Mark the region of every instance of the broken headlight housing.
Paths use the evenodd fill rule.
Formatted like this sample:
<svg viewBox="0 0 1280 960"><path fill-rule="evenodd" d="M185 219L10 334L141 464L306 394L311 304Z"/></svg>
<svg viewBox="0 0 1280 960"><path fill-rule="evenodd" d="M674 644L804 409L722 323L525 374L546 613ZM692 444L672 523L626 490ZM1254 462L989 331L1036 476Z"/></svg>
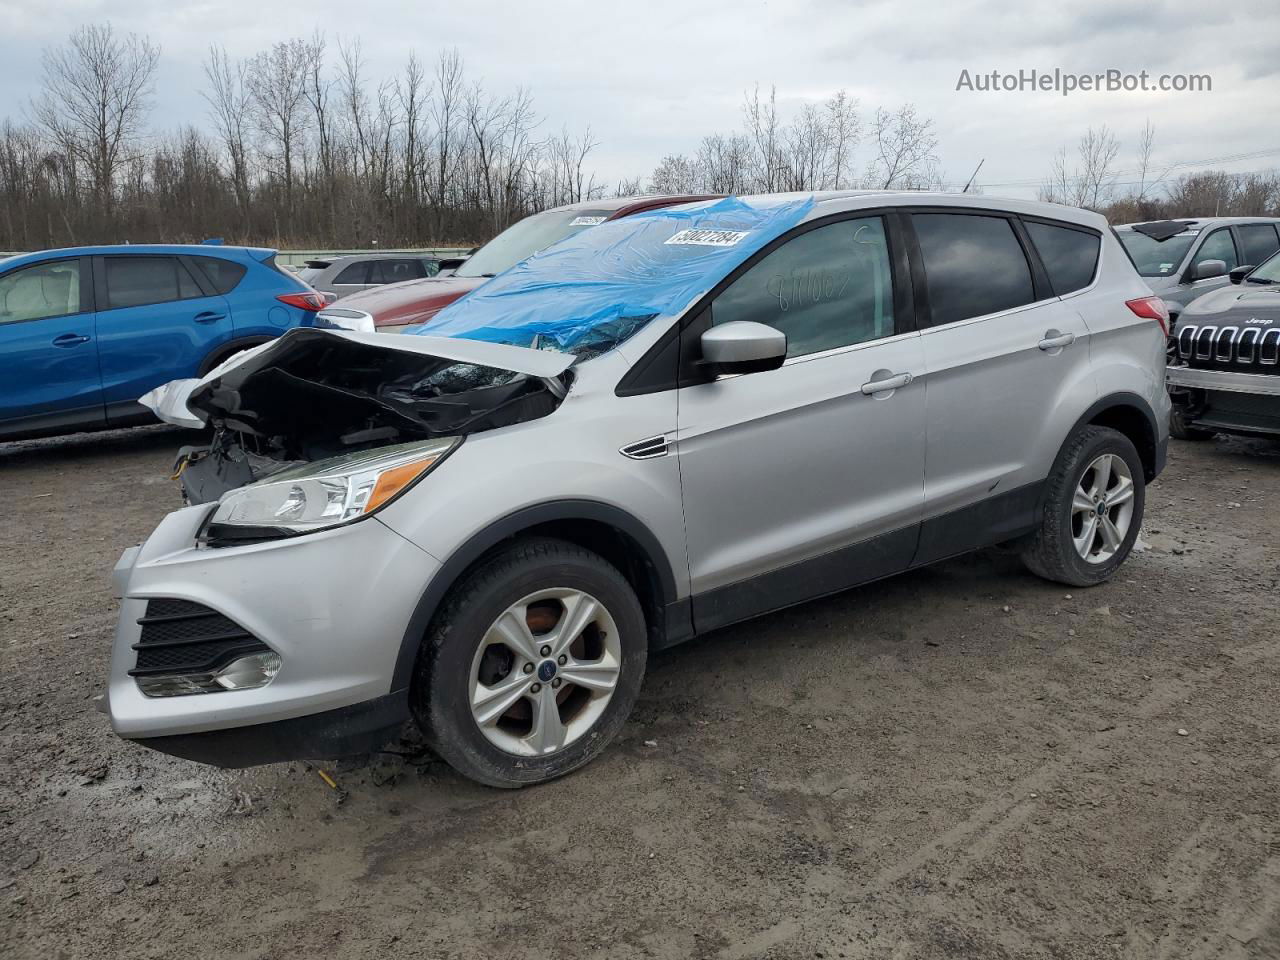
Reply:
<svg viewBox="0 0 1280 960"><path fill-rule="evenodd" d="M462 437L450 437L367 450L286 469L223 495L204 532L205 543L217 546L294 536L350 523L370 515L399 496L446 458L461 443Z"/></svg>

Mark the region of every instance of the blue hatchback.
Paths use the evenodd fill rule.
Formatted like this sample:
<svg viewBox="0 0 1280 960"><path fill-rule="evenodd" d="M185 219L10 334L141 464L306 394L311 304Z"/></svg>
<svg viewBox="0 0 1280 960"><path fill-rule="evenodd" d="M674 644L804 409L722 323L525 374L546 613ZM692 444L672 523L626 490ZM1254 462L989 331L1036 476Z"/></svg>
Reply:
<svg viewBox="0 0 1280 960"><path fill-rule="evenodd" d="M325 299L305 283L277 267L273 250L221 246L142 245L89 247L46 251L0 260L0 441L143 423L155 420L137 401L142 394L173 379L200 376L234 352L264 342L295 326L311 326Z"/></svg>

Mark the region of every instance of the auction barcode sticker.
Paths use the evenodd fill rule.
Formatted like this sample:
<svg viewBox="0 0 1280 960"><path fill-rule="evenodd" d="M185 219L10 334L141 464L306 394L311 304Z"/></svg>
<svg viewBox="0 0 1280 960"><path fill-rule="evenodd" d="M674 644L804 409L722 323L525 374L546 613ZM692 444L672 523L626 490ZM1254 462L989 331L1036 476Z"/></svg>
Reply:
<svg viewBox="0 0 1280 960"><path fill-rule="evenodd" d="M669 245L701 245L723 247L734 246L748 235L750 231L715 230L701 229L687 229L679 232L664 242Z"/></svg>
<svg viewBox="0 0 1280 960"><path fill-rule="evenodd" d="M579 216L570 221L570 226L590 226L597 225L604 222L607 218L604 216Z"/></svg>

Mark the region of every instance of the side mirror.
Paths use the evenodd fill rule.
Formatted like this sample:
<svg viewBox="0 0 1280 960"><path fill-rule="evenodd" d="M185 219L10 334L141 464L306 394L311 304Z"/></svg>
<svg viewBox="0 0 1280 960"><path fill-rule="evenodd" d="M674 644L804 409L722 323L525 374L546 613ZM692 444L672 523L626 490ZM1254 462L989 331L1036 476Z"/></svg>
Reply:
<svg viewBox="0 0 1280 960"><path fill-rule="evenodd" d="M713 375L750 373L771 370L780 367L786 358L787 340L783 332L761 323L746 321L735 321L712 327L700 336L702 355L701 365Z"/></svg>
<svg viewBox="0 0 1280 960"><path fill-rule="evenodd" d="M1227 273L1227 266L1225 261L1218 259L1210 259L1201 261L1194 266L1191 273L1191 280L1195 281L1222 276Z"/></svg>
<svg viewBox="0 0 1280 960"><path fill-rule="evenodd" d="M1247 275L1254 269L1254 265L1244 265L1235 268L1230 271L1228 275L1231 283L1238 285L1242 283Z"/></svg>

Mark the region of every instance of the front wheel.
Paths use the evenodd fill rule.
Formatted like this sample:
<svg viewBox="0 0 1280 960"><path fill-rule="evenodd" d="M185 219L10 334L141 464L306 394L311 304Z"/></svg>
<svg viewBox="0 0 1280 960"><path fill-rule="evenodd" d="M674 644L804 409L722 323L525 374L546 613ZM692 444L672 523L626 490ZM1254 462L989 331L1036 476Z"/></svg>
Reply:
<svg viewBox="0 0 1280 960"><path fill-rule="evenodd" d="M452 590L435 619L420 655L411 695L412 713L435 751L461 774L490 786L512 788L546 781L581 767L600 753L623 725L639 693L647 660L647 632L641 606L626 579L603 558L574 544L550 539L531 539L515 543L479 566Z"/></svg>
<svg viewBox="0 0 1280 960"><path fill-rule="evenodd" d="M1141 526L1145 502L1145 483L1142 463L1131 440L1114 429L1090 425L1071 438L1060 453L1048 480L1039 529L1031 537L1021 556L1028 569L1046 579L1074 586L1091 586L1105 581L1112 576L1131 551Z"/></svg>
<svg viewBox="0 0 1280 960"><path fill-rule="evenodd" d="M1184 413L1175 405L1170 412L1170 435L1176 439L1184 441L1204 441L1212 439L1215 435L1213 431L1188 425Z"/></svg>

